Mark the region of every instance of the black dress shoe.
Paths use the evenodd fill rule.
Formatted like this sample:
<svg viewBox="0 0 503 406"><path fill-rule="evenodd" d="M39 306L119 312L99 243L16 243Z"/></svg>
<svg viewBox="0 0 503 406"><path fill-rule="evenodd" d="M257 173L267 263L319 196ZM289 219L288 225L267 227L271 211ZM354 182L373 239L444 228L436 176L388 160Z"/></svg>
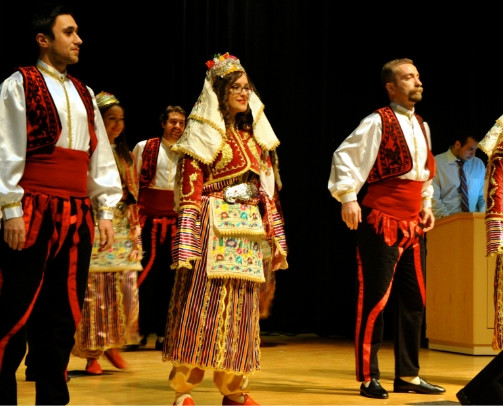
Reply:
<svg viewBox="0 0 503 406"><path fill-rule="evenodd" d="M135 351L139 350L140 346L139 344L128 344L130 345L125 345L122 350L122 351L127 352Z"/></svg>
<svg viewBox="0 0 503 406"><path fill-rule="evenodd" d="M388 397L388 392L383 388L378 380L374 378L372 378L368 387L367 386L366 388L364 383L361 384L360 391L360 395L371 398L383 399L387 399Z"/></svg>
<svg viewBox="0 0 503 406"><path fill-rule="evenodd" d="M147 343L147 336L144 336L139 343L140 344L129 344L124 346L122 350L123 351L127 352L136 351L140 349L140 347L145 347Z"/></svg>
<svg viewBox="0 0 503 406"><path fill-rule="evenodd" d="M420 384L415 384L407 382L397 377L396 377L394 381L394 392L406 393L407 392L412 392L424 394L440 394L445 392L444 388L440 386L431 384L420 378Z"/></svg>

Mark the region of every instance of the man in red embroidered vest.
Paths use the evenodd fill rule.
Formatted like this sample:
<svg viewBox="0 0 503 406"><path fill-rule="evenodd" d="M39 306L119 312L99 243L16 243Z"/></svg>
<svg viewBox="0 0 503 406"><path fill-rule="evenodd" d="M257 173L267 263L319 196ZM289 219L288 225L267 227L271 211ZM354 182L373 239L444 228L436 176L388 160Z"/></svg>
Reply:
<svg viewBox="0 0 503 406"><path fill-rule="evenodd" d="M425 250L424 233L434 227L434 217L431 210L432 180L435 173L435 161L431 152L430 133L427 124L415 113L414 105L421 100L423 88L418 72L411 59L396 59L383 65L381 78L391 103L364 118L359 125L334 152L328 188L333 197L342 204L342 219L350 230L357 230L357 294L355 344L357 380L361 382L360 394L365 397L387 399L389 393L381 386L377 354L383 338L383 311L390 297L394 305L395 370L394 391L439 394L445 392L444 388L429 383L419 377L419 352L425 305ZM359 205L357 195L366 181L367 192Z"/></svg>
<svg viewBox="0 0 503 406"><path fill-rule="evenodd" d="M36 379L36 404L69 404L69 394L65 375L84 298L94 234L93 210L98 210L99 237L102 249L108 249L114 238L112 225L113 211L122 194L120 178L103 123L92 90L66 72L67 66L78 62L81 39L78 34L78 27L70 10L59 6L42 12L33 19L35 38L39 48L39 58L36 66L20 68L0 85L0 137L2 144L0 151L0 202L3 220L3 237L0 241L0 404L17 404L16 371L25 354L27 337L30 345L30 364Z"/></svg>
<svg viewBox="0 0 503 406"><path fill-rule="evenodd" d="M179 155L171 150L172 145L179 139L185 129L186 113L181 106L167 106L159 118L163 129L163 134L161 138L157 137L142 141L137 144L133 151L139 173L139 197L138 201L144 253L142 261L143 269L138 278L140 308L139 313L139 333L143 338L142 342L144 345L149 334L156 334L157 338L155 346L157 350L162 350L170 298L175 272L170 269L172 262L171 249L176 230L176 223L177 215L174 208L174 194L175 178ZM131 350L138 346L128 346Z"/></svg>

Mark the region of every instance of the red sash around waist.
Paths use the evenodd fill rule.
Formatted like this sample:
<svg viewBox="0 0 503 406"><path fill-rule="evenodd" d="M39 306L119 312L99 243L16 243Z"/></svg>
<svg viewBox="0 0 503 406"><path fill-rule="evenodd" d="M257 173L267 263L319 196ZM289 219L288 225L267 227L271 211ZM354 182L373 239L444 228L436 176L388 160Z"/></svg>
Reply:
<svg viewBox="0 0 503 406"><path fill-rule="evenodd" d="M83 151L68 149L59 147L55 147L51 153L38 153L27 156L24 173L20 182L20 186L27 192L36 192L65 198L74 197L88 197L87 182L87 175L89 164L89 156L87 152Z"/></svg>
<svg viewBox="0 0 503 406"><path fill-rule="evenodd" d="M424 182L420 181L408 180L394 178L367 185L368 189L367 193L363 199L362 204L367 207L373 208L400 219L406 220L416 218L421 211L422 207L422 198L421 193Z"/></svg>
<svg viewBox="0 0 503 406"><path fill-rule="evenodd" d="M171 190L167 190L148 188L141 188L139 194L139 198L138 205L139 205L141 214L158 217L172 217L177 215L174 209L174 192Z"/></svg>

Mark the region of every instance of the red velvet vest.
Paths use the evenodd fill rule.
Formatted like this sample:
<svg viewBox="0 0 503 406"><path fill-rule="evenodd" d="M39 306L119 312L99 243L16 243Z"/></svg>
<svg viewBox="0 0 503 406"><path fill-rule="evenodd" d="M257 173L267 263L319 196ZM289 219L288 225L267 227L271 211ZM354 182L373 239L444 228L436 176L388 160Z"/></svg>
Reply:
<svg viewBox="0 0 503 406"><path fill-rule="evenodd" d="M29 155L45 147L55 145L61 133L61 125L56 107L41 73L35 66L19 67L24 80L24 87L26 103L27 125L27 154ZM66 75L74 84L85 106L87 113L90 138L90 156L94 151L97 144L97 138L94 126L94 112L91 95L84 84L72 76Z"/></svg>
<svg viewBox="0 0 503 406"><path fill-rule="evenodd" d="M411 154L407 145L406 140L398 120L393 110L388 106L376 110L381 115L382 125L382 137L376 161L367 179L367 183L371 183L394 177L400 176L410 171L413 164ZM422 118L419 115L415 114L425 138L428 149L428 155L426 164L430 172L430 179L434 177L436 167L434 157L432 153L426 136L426 132Z"/></svg>
<svg viewBox="0 0 503 406"><path fill-rule="evenodd" d="M139 189L148 188L154 177L156 173L157 162L161 140L160 138L152 138L147 140L144 149L142 156L142 167L140 172Z"/></svg>

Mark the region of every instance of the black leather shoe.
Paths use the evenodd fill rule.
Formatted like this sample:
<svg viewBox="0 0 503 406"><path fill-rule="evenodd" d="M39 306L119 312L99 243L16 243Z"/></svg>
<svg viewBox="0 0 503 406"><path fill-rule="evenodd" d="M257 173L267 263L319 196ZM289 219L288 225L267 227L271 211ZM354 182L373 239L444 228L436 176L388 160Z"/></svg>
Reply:
<svg viewBox="0 0 503 406"><path fill-rule="evenodd" d="M394 381L394 392L404 393L408 392L412 392L424 394L440 394L445 392L444 388L440 386L431 384L420 378L420 384L415 384L407 382L397 377L396 377Z"/></svg>
<svg viewBox="0 0 503 406"><path fill-rule="evenodd" d="M126 352L130 352L139 350L140 346L139 344L128 344L130 345L125 345L122 350L122 351Z"/></svg>
<svg viewBox="0 0 503 406"><path fill-rule="evenodd" d="M387 399L388 397L388 392L383 388L378 380L374 378L372 378L368 387L367 386L366 388L364 383L361 384L360 391L360 395L371 398L383 399Z"/></svg>
<svg viewBox="0 0 503 406"><path fill-rule="evenodd" d="M140 349L140 347L145 347L147 343L147 336L144 336L139 343L140 344L129 344L125 346L124 346L122 350L126 352L136 351Z"/></svg>

